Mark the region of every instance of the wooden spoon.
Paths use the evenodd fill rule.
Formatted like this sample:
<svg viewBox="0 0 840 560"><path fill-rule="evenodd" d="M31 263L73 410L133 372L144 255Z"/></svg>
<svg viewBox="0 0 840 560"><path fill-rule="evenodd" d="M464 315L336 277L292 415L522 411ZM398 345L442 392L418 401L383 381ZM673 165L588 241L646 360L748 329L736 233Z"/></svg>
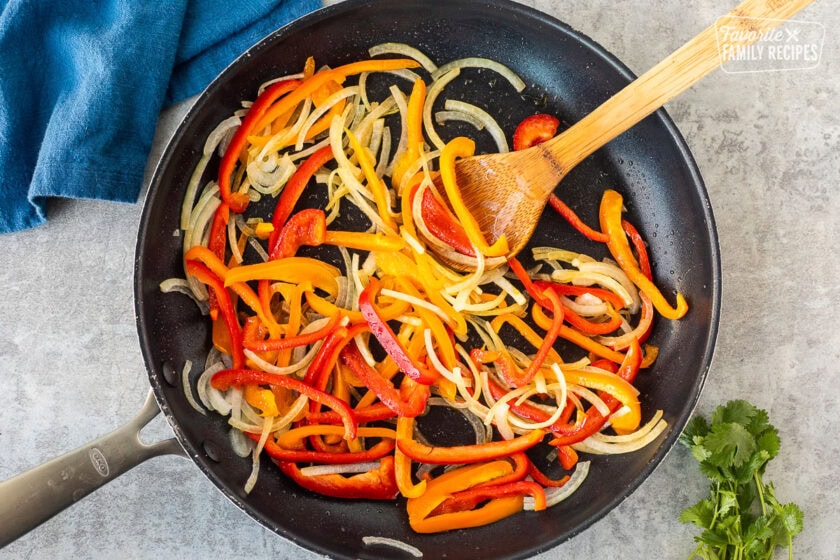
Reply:
<svg viewBox="0 0 840 560"><path fill-rule="evenodd" d="M466 204L489 241L506 235L513 256L523 249L531 236L549 197L563 177L582 160L681 93L725 61L725 53L732 53L735 49L719 49L716 25L712 25L616 94L572 127L547 142L518 152L484 155L460 159L456 165L457 184ZM799 11L814 0L746 0L727 14L727 24L757 39ZM442 254L443 259L462 270L469 269L462 261L456 263ZM495 259L488 267L503 263L504 259ZM737 46L745 46L755 41L738 41Z"/></svg>

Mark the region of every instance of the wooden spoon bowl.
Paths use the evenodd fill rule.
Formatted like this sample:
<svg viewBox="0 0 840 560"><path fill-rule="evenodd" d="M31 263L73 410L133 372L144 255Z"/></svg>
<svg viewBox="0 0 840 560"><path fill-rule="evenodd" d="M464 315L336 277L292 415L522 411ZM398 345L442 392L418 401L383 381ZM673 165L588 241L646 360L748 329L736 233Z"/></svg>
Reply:
<svg viewBox="0 0 840 560"><path fill-rule="evenodd" d="M720 49L716 25L711 25L688 42L616 94L570 128L549 141L521 151L483 155L460 159L456 164L457 184L466 205L490 242L506 235L510 249L508 256L514 256L526 246L550 196L558 184L579 162L683 92L726 60L724 54L733 54L737 49ZM739 27L736 36L748 38L738 43L738 48L747 46L812 2L814 0L746 0L727 14L727 24ZM461 270L471 269L461 262L454 262L439 252L439 256L450 265ZM489 268L499 264L487 263Z"/></svg>

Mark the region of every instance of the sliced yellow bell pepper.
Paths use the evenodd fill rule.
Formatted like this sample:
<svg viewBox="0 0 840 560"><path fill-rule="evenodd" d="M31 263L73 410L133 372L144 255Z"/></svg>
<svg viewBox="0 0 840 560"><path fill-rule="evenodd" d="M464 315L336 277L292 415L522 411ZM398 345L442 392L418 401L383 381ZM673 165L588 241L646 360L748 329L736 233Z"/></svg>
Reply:
<svg viewBox="0 0 840 560"><path fill-rule="evenodd" d="M633 254L622 225L623 197L617 192L613 190L606 190L603 195L599 211L601 229L609 238L607 246L618 264L636 286L648 296L656 309L663 317L674 320L684 317L688 310L688 305L683 295L678 292L676 296L676 306L672 307L655 284L645 276Z"/></svg>
<svg viewBox="0 0 840 560"><path fill-rule="evenodd" d="M488 244L475 218L466 206L458 188L455 169L456 159L462 157L471 157L475 151L475 142L465 137L457 137L446 144L439 157L440 177L453 210L461 223L471 243L484 255L489 257L504 256L510 252L506 237L503 235L491 245Z"/></svg>

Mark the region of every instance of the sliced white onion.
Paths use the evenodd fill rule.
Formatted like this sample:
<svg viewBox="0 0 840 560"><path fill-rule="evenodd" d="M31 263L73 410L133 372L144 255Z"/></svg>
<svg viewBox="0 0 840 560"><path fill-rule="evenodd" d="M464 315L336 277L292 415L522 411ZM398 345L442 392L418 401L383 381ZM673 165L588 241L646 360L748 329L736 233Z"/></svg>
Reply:
<svg viewBox="0 0 840 560"><path fill-rule="evenodd" d="M181 377L183 390L187 401L191 407L203 415L207 414L206 410L197 402L192 392L189 376L192 366L192 361L186 359L182 372Z"/></svg>
<svg viewBox="0 0 840 560"><path fill-rule="evenodd" d="M426 134L436 149L442 150L445 145L445 143L436 132L432 118L432 113L435 102L443 89L447 85L459 75L461 69L455 68L450 71L437 76L427 90L424 104L423 115L423 123Z"/></svg>
<svg viewBox="0 0 840 560"><path fill-rule="evenodd" d="M453 110L447 111L439 111L434 114L435 122L439 125L452 121L465 122L473 126L476 130L480 131L484 129L485 123L472 114Z"/></svg>
<svg viewBox="0 0 840 560"><path fill-rule="evenodd" d="M362 539L363 543L367 546L381 545L395 548L405 552L417 558L423 558L423 553L420 549L401 541L387 537L375 536L364 536Z"/></svg>
<svg viewBox="0 0 840 560"><path fill-rule="evenodd" d="M445 103L445 110L458 111L468 113L483 122L485 127L496 143L497 147L499 153L505 153L510 151L506 136L504 132L494 117L482 109L472 104L452 99L448 99Z"/></svg>
<svg viewBox="0 0 840 560"><path fill-rule="evenodd" d="M418 49L404 43L387 42L375 45L369 49L369 55L373 57L385 54L394 54L413 59L421 64L424 69L430 73L436 72L438 66L426 55Z"/></svg>
<svg viewBox="0 0 840 560"><path fill-rule="evenodd" d="M297 136L295 146L295 151L303 150L303 146L310 128L325 114L335 105L345 99L359 94L359 86L351 86L342 89L332 94L319 106L312 111L302 125Z"/></svg>
<svg viewBox="0 0 840 560"><path fill-rule="evenodd" d="M225 367L224 363L220 361L216 361L209 364L206 363L204 371L197 380L196 389L199 399L206 408L210 410L214 410L225 416L229 412L229 406L221 392L215 389L210 385L210 381L213 375ZM217 403L221 405L221 409L216 407Z"/></svg>
<svg viewBox="0 0 840 560"><path fill-rule="evenodd" d="M613 443L592 436L581 442L572 445L572 447L578 451L593 454L620 454L633 452L646 446L652 442L663 432L667 429L668 423L663 419L661 419L642 435L644 436L628 441Z"/></svg>
<svg viewBox="0 0 840 560"><path fill-rule="evenodd" d="M231 444L231 448L236 455L243 458L247 457L251 454L255 444L250 438L246 437L242 431L233 428L229 430L229 440Z"/></svg>
<svg viewBox="0 0 840 560"><path fill-rule="evenodd" d="M367 472L373 470L378 469L380 465L379 461L366 462L346 464L329 464L308 466L300 469L300 474L309 477L336 474L354 474Z"/></svg>
<svg viewBox="0 0 840 560"><path fill-rule="evenodd" d="M562 486L545 489L546 499L546 506L551 507L563 501L573 494L581 485L588 476L590 465L590 461L579 461L569 480ZM534 511L534 498L531 496L524 496L523 510Z"/></svg>
<svg viewBox="0 0 840 560"><path fill-rule="evenodd" d="M181 278L170 278L163 281L159 286L162 293L171 293L175 292L183 294L192 299L199 308L202 315L207 315L209 312L209 303L205 300L200 300L196 297L188 280Z"/></svg>
<svg viewBox="0 0 840 560"><path fill-rule="evenodd" d="M181 230L185 230L189 229L196 195L203 175L211 157L210 155L204 154L199 160L196 165L191 176L182 202L179 226Z"/></svg>
<svg viewBox="0 0 840 560"><path fill-rule="evenodd" d="M470 57L454 60L438 67L436 71L432 73L432 78L437 79L447 72L455 68L464 68L469 67L483 69L489 69L503 76L514 88L517 92L521 92L526 86L523 80L509 68L503 64L497 61L485 58L475 57Z"/></svg>

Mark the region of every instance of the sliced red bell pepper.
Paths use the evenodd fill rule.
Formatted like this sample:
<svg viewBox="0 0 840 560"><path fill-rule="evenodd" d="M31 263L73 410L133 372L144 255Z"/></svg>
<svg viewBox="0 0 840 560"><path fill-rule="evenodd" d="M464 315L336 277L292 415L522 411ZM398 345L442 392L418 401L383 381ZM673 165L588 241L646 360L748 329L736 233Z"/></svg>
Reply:
<svg viewBox="0 0 840 560"><path fill-rule="evenodd" d="M342 421L345 428L345 439L352 439L356 438L357 422L352 410L347 403L326 392L317 389L293 377L246 369L234 368L217 372L211 379L211 385L221 391L225 391L232 385L256 384L278 386L293 390L307 397L311 400L324 405L335 411L342 417Z"/></svg>
<svg viewBox="0 0 840 560"><path fill-rule="evenodd" d="M529 148L551 139L556 135L560 123L558 119L552 115L546 114L534 114L523 119L514 131L513 138L513 149L517 151Z"/></svg>
<svg viewBox="0 0 840 560"><path fill-rule="evenodd" d="M421 214L425 225L430 233L459 253L470 256L474 256L474 250L464 228L458 223L456 218L434 194L430 189L424 189L421 201ZM416 193L416 189L412 194Z"/></svg>
<svg viewBox="0 0 840 560"><path fill-rule="evenodd" d="M353 409L354 415L359 424L374 422L387 419L394 418L396 415L390 408L383 403L379 402L368 406ZM332 411L324 411L307 414L307 421L318 424L342 424L342 419L338 414Z"/></svg>
<svg viewBox="0 0 840 560"><path fill-rule="evenodd" d="M270 437L265 443L264 450L274 459L281 462L297 462L331 464L349 464L365 462L381 459L392 452L395 444L393 439L382 439L368 450L353 452L336 452L314 451L302 449L285 449L278 444ZM247 433L245 434L255 441L259 441L259 434Z"/></svg>
<svg viewBox="0 0 840 560"><path fill-rule="evenodd" d="M380 282L375 278L371 278L368 285L359 296L359 307L362 314L369 326L371 331L386 352L406 375L415 381L430 386L438 377L423 365L415 362L404 348L387 322L383 319L373 300L380 289Z"/></svg>
<svg viewBox="0 0 840 560"><path fill-rule="evenodd" d="M530 383L542 367L556 340L562 328L564 313L558 296L552 290L543 292L542 297L548 301L553 310L553 321L535 355L524 371L520 371L507 351L501 351L497 352L474 349L470 352L470 356L476 361L482 363L494 362L497 366L497 371L507 384L512 387L521 387Z"/></svg>
<svg viewBox="0 0 840 560"><path fill-rule="evenodd" d="M250 350L258 352L265 352L281 350L311 344L326 337L336 329L341 318L341 314L335 314L324 327L310 333L276 339L263 340L259 335L259 331L253 328L253 335L244 337L243 345Z"/></svg>
<svg viewBox="0 0 840 560"><path fill-rule="evenodd" d="M529 469L528 473L535 482L546 488L555 487L561 487L567 483L570 478L570 475L565 475L559 479L551 479L536 467L533 462L529 462Z"/></svg>
<svg viewBox="0 0 840 560"><path fill-rule="evenodd" d="M536 280L533 284L536 289L541 290L550 289L559 295L574 296L579 296L585 294L589 294L611 304L615 310L625 307L625 302L618 294L606 289L590 286L580 286L541 280Z"/></svg>
<svg viewBox="0 0 840 560"><path fill-rule="evenodd" d="M240 368L246 363L242 343L242 329L240 325L229 293L220 278L201 262L190 260L185 263L187 274L193 276L210 287L221 312L230 337L231 355L234 368Z"/></svg>
<svg viewBox="0 0 840 560"><path fill-rule="evenodd" d="M253 131L255 125L273 103L281 96L295 89L302 83L298 80L286 80L271 85L264 90L252 104L232 138L219 165L218 181L221 199L235 212L242 213L248 205L249 199L245 193L231 193L231 178L236 162L247 143L247 138Z"/></svg>
<svg viewBox="0 0 840 560"><path fill-rule="evenodd" d="M301 164L287 182L278 199L273 212L272 219L273 231L269 238L268 247L273 250L280 232L292 213L302 193L313 176L320 168L334 158L331 146L325 146L312 154Z"/></svg>
<svg viewBox="0 0 840 560"><path fill-rule="evenodd" d="M622 322L622 317L611 308L607 311L611 319L601 322L594 322L582 317L563 304L564 320L581 332L588 335L605 335L613 332L621 326Z"/></svg>
<svg viewBox="0 0 840 560"><path fill-rule="evenodd" d="M291 216L283 226L278 235L269 254L269 259L274 260L294 256L302 245L317 246L324 243L327 228L325 215L322 209L304 209Z"/></svg>
<svg viewBox="0 0 840 560"><path fill-rule="evenodd" d="M365 361L355 342L351 342L342 349L339 357L342 363L351 370L361 382L377 395L380 400L392 411L397 415L403 417L413 418L421 414L425 409L430 392L429 386L417 383L407 377L401 386L412 386L407 399L403 397L390 380L383 377Z"/></svg>
<svg viewBox="0 0 840 560"><path fill-rule="evenodd" d="M455 493L431 512L430 516L473 510L480 503L490 499L497 499L506 497L530 495L534 497L535 503L535 511L541 511L546 509L546 499L543 487L535 482L521 480L519 481L497 484L481 485Z"/></svg>
<svg viewBox="0 0 840 560"><path fill-rule="evenodd" d="M583 222L577 214L557 196L552 193L549 197L548 202L550 206L568 222L571 226L585 237L593 241L604 243L609 239L607 235L592 228Z"/></svg>
<svg viewBox="0 0 840 560"><path fill-rule="evenodd" d="M208 241L208 248L220 261L224 262L227 244L227 226L229 219L229 205L223 201L216 210L211 225L210 233Z"/></svg>
<svg viewBox="0 0 840 560"><path fill-rule="evenodd" d="M481 444L445 447L425 445L415 440L400 440L397 445L403 453L418 462L436 464L455 464L474 463L507 457L515 453L527 450L541 442L545 434L544 430L533 430L523 435L510 440L493 441Z"/></svg>
<svg viewBox="0 0 840 560"><path fill-rule="evenodd" d="M645 242L636 228L626 219L622 221L622 227L626 234L630 239L636 252L639 267L645 276L652 281L652 272L649 258Z"/></svg>
<svg viewBox="0 0 840 560"><path fill-rule="evenodd" d="M392 456L385 456L380 459L380 465L378 469L347 477L337 474L310 476L304 475L295 463L289 462L278 462L281 471L302 487L322 495L338 498L347 499L389 500L396 499L398 492L394 472L394 460Z"/></svg>

